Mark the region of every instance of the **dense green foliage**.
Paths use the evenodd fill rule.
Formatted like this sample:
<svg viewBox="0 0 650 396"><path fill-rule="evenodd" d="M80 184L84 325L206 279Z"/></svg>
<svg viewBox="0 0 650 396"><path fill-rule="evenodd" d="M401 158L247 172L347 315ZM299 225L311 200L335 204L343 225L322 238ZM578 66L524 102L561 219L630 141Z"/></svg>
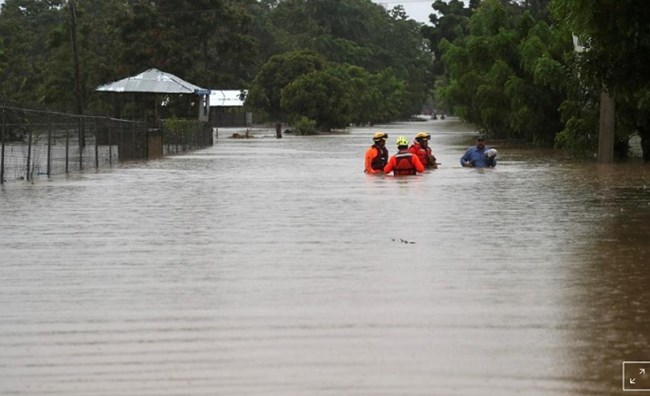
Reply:
<svg viewBox="0 0 650 396"><path fill-rule="evenodd" d="M317 53L312 51L295 51L273 56L262 67L254 80L247 99L248 104L254 108L266 111L274 119L282 118L283 112L281 104L281 94L283 89L289 84L302 76L325 68L325 59Z"/></svg>
<svg viewBox="0 0 650 396"><path fill-rule="evenodd" d="M256 73L255 42L250 9L256 6L255 0L215 1L155 1L81 0L67 1L5 0L0 17L0 36L4 39L6 50L5 57L11 60L3 71L0 81L0 92L5 99L24 106L47 107L65 111L76 111L75 96L77 80L81 88L81 98L88 113L96 113L102 110L100 95L94 90L99 85L139 73L153 67L175 74L198 85L228 89L243 88ZM77 49L77 62L73 50L73 42ZM79 68L79 79L74 70Z"/></svg>
<svg viewBox="0 0 650 396"><path fill-rule="evenodd" d="M455 6L448 11L454 13L440 17L439 45L436 50L440 53L445 72L438 79L436 95L458 115L475 124L493 137L530 142L545 145L553 144L555 136L563 127L558 109L564 99L564 83L568 69L563 66L564 53L572 51L569 36L560 29L553 29L547 20L535 18L532 11L518 5L495 0L485 0L474 10L459 8L457 2L452 2ZM458 29L454 30L443 21L457 21Z"/></svg>
<svg viewBox="0 0 650 396"><path fill-rule="evenodd" d="M259 119L288 122L308 133L351 125L382 123L410 117L432 100L438 109L458 115L494 137L593 153L598 137L598 110L600 93L606 91L616 102L616 137L623 156L628 138L637 132L642 138L646 159L650 160L650 76L647 72L650 53L650 9L641 1L581 0L436 0L432 5L431 25L422 25L408 18L401 6L388 10L370 0L103 0L5 0L0 13L0 98L24 106L94 114L111 112L113 107L95 87L156 67L202 86L217 89L248 89L247 104ZM575 52L572 37L576 35L586 51Z"/></svg>
<svg viewBox="0 0 650 396"><path fill-rule="evenodd" d="M286 120L290 123L301 117L305 117L316 122L317 127L323 130L329 130L333 128L343 128L352 123L359 125L392 121L405 115L400 111L410 106L407 96L407 83L396 77L391 67L380 73L371 73L359 66L327 62L323 56L311 50L289 52L274 56L262 67L254 80L247 99L249 105L268 114L272 118L278 120Z"/></svg>
<svg viewBox="0 0 650 396"><path fill-rule="evenodd" d="M390 11L368 0L277 1L271 0L134 0L130 1L108 0L98 2L90 0L5 0L0 15L0 94L4 100L28 107L45 107L63 111L93 113L110 112L113 107L104 94L95 91L96 86L139 73L153 67L179 76L200 86L218 89L250 89L248 104L255 110L257 119L266 114L271 121L307 118L315 122L319 129L341 128L352 122L362 123L396 120L418 112L432 82L427 75L427 50L419 31L420 25L407 17L399 7ZM351 92L346 85L354 81L369 90ZM393 86L396 91L384 92L381 85ZM391 109L378 116L377 108ZM370 95L376 107L368 106Z"/></svg>
<svg viewBox="0 0 650 396"><path fill-rule="evenodd" d="M616 103L616 124L617 140L625 142L631 133L638 133L641 137L645 161L650 161L650 76L648 72L650 63L650 9L646 3L632 0L611 1L595 0L555 0L552 9L557 20L566 26L575 34L585 49L578 58L578 66L581 73L581 79L591 81L591 91L606 90Z"/></svg>
<svg viewBox="0 0 650 396"><path fill-rule="evenodd" d="M568 0L515 2L506 0L486 0L465 4L457 0L446 2L439 0L432 5L438 14L431 17L433 27L422 27L423 34L429 38L435 58L436 97L437 105L449 109L494 137L512 139L543 145L552 145L580 152L592 152L597 144L599 97L603 88L614 97L616 104L616 146L620 156L625 156L630 135L637 132L643 139L645 159L650 159L650 77L647 73L650 41L650 10L641 3L632 1ZM577 54L572 43L572 34L577 35L586 50Z"/></svg>
<svg viewBox="0 0 650 396"><path fill-rule="evenodd" d="M269 11L260 20L268 35L275 37L268 46L281 55L272 56L263 66L253 82L247 103L257 109L262 109L273 119L290 121L303 116L315 121L318 128L323 130L345 127L350 123L361 124L381 122L407 118L420 111L433 83L428 71L429 57L419 30L420 24L408 19L400 6L387 13L382 7L367 0L344 0L322 1L287 0L269 4ZM317 54L322 61L309 67L295 54Z"/></svg>

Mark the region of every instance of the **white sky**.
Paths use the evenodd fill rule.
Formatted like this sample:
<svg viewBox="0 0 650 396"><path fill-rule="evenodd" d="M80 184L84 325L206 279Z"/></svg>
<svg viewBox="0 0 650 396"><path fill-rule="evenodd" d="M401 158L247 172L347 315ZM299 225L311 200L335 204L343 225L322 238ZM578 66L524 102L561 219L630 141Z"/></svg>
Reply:
<svg viewBox="0 0 650 396"><path fill-rule="evenodd" d="M403 5L405 11L410 18L422 23L430 24L428 16L434 12L432 5L435 0L372 0L373 2L381 5L385 8L389 10L400 4Z"/></svg>

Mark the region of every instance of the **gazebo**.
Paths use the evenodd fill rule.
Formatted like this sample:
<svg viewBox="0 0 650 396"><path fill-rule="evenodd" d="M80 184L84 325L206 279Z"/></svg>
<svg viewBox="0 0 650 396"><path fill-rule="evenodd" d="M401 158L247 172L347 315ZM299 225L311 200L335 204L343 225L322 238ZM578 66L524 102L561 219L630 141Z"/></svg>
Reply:
<svg viewBox="0 0 650 396"><path fill-rule="evenodd" d="M212 131L208 124L209 118L209 102L210 90L198 86L188 82L172 74L161 71L155 68L151 68L137 75L102 85L95 89L99 92L106 92L114 94L115 117L132 119L136 121L144 121L149 128L145 137L146 158L160 158L163 154L163 136L160 107L166 108L171 116L194 119L198 115L198 121L207 128L199 127L193 134L199 138L191 138L192 142L201 141L211 145L212 137ZM137 143L123 145L125 149L120 151L125 159L138 159L140 154L127 152L126 147L138 147ZM184 136L178 137L173 133L165 138L167 145L181 139L180 145L185 146ZM175 110L182 109L179 114L170 110L171 105L176 101L177 106ZM126 102L123 94L130 94L131 101ZM190 99L184 100L183 95L188 95ZM132 139L140 139L133 134ZM124 113L129 113L126 118Z"/></svg>
<svg viewBox="0 0 650 396"><path fill-rule="evenodd" d="M209 113L209 102L210 90L198 86L188 82L172 74L161 71L155 68L151 68L135 76L129 77L99 86L96 91L102 92L148 94L153 96L154 104L153 106L154 116L153 124L158 124L158 108L161 101L159 96L178 95L188 94L191 95L197 95L200 99L200 104L198 114L199 120L208 122Z"/></svg>

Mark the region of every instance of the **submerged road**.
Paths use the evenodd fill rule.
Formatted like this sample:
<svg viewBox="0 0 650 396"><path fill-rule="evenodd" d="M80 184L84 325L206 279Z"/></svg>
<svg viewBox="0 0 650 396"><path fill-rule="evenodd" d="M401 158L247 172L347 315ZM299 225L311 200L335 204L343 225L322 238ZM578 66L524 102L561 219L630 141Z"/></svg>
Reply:
<svg viewBox="0 0 650 396"><path fill-rule="evenodd" d="M273 131L257 131L254 139L228 139L229 130L222 130L214 146L194 153L33 183L7 183L0 187L0 395L469 395L620 395L624 387L650 387L650 368L641 376L642 364L622 364L629 361L650 361L650 244L650 168L636 163L608 166L573 160L549 151L500 147L497 169L461 169L458 159L472 141L473 130L453 119L350 129L348 133L275 139ZM377 129L388 133L391 154L395 137L427 131L441 168L412 178L376 177L363 174L363 155Z"/></svg>

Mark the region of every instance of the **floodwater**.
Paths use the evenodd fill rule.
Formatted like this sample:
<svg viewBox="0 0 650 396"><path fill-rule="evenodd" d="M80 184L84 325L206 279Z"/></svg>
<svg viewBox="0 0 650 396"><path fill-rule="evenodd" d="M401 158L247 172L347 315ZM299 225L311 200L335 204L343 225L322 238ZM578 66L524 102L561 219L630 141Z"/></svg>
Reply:
<svg viewBox="0 0 650 396"><path fill-rule="evenodd" d="M5 184L0 189L0 395L486 395L621 395L624 388L650 388L650 369L635 361L650 361L650 169L639 163L605 166L579 161L548 151L500 147L497 169L462 169L457 160L472 141L472 130L453 119L353 129L341 134L275 139L273 131L258 131L255 139L229 139L224 129L213 147L188 154L73 176ZM389 150L399 133L411 138L420 130L429 131L441 168L415 177L400 178L364 175L363 155L377 129L390 133Z"/></svg>

